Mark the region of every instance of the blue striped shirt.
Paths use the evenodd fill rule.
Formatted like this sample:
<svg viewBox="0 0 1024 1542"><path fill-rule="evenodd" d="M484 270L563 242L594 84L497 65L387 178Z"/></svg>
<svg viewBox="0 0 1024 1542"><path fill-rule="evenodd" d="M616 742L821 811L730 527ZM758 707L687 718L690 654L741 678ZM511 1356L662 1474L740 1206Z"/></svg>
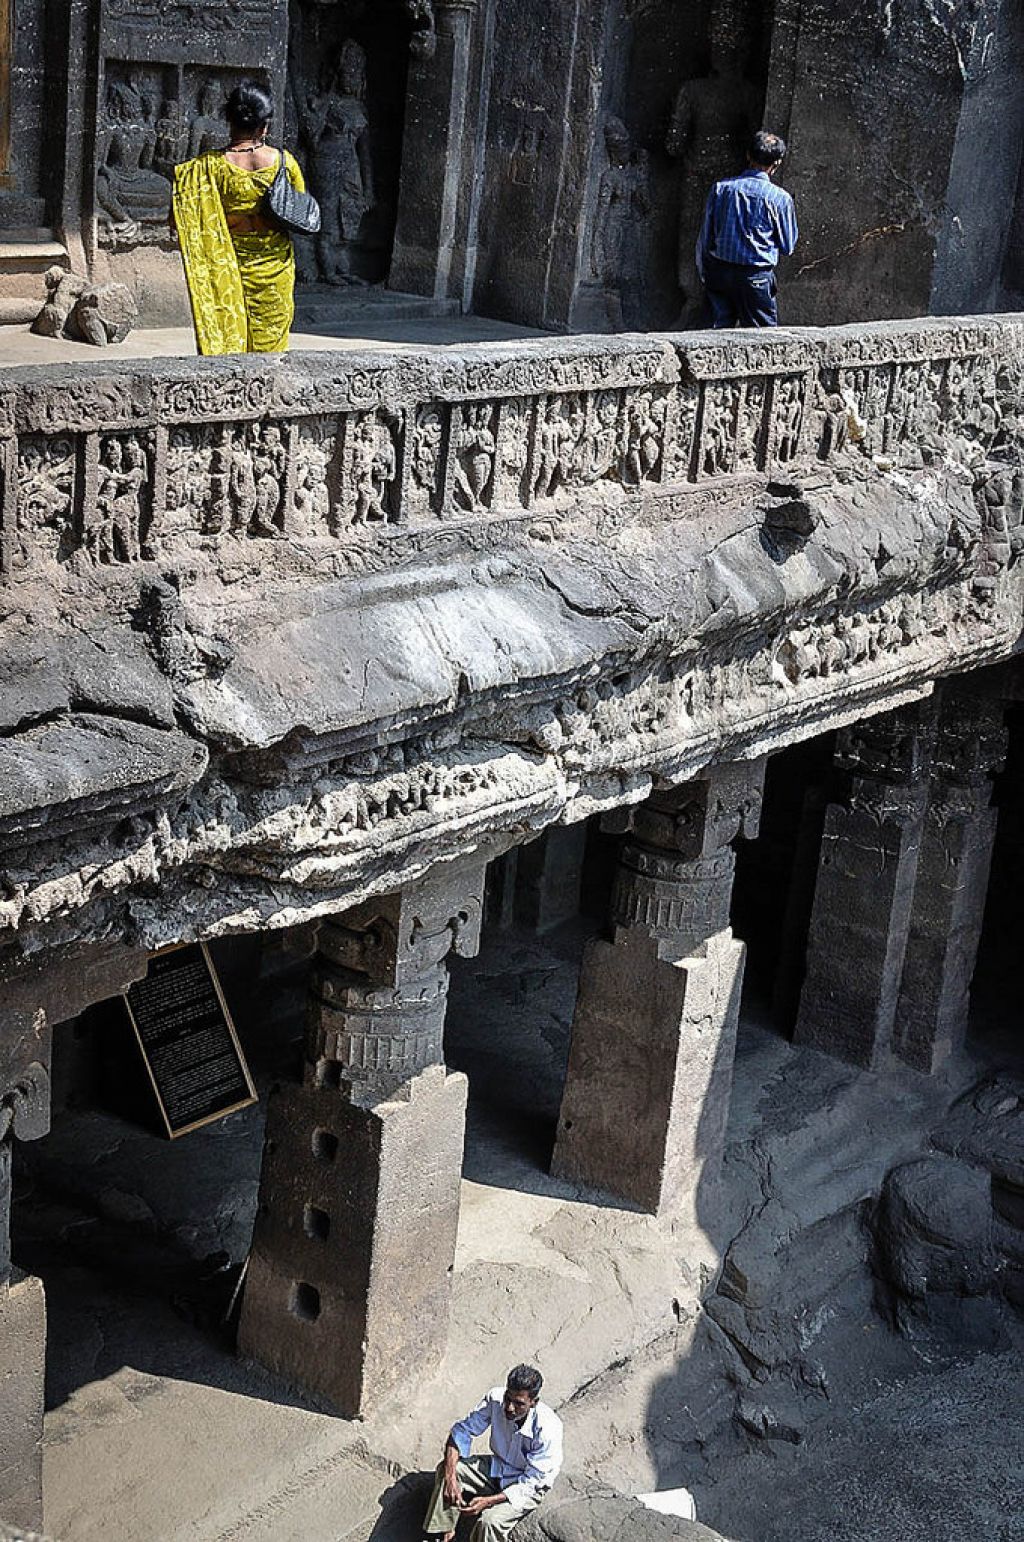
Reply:
<svg viewBox="0 0 1024 1542"><path fill-rule="evenodd" d="M798 235L795 207L791 195L773 183L767 172L749 169L741 174L717 182L708 196L703 223L696 250L697 267L703 278L704 257L709 255L725 262L764 267L776 267L780 253L788 255L794 250Z"/></svg>

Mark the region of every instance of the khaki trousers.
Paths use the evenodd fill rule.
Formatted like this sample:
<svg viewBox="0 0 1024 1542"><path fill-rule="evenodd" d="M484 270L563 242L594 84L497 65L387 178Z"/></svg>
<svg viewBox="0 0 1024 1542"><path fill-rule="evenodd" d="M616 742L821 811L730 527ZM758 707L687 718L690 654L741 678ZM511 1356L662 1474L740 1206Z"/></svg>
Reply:
<svg viewBox="0 0 1024 1542"><path fill-rule="evenodd" d="M505 1503L489 1508L477 1518L468 1542L491 1542L508 1537L525 1514L536 1507L538 1500L522 1510ZM486 1456L472 1456L458 1461L457 1474L465 1499L499 1493L499 1485L490 1478L490 1458ZM423 1526L424 1534L439 1535L454 1531L463 1513L457 1508L444 1505L443 1497L444 1462L439 1465L432 1497Z"/></svg>

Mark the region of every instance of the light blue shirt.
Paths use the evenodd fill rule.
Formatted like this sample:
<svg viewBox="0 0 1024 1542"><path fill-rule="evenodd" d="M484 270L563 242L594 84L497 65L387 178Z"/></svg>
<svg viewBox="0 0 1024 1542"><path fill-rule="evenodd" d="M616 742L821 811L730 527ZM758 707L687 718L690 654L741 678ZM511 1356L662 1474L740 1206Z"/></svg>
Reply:
<svg viewBox="0 0 1024 1542"><path fill-rule="evenodd" d="M521 1426L505 1417L503 1405L505 1387L499 1386L490 1390L470 1413L451 1428L451 1439L464 1459L469 1456L473 1439L490 1427L490 1474L514 1509L523 1510L538 1502L551 1486L562 1466L563 1428L561 1419L548 1405L538 1401Z"/></svg>
<svg viewBox="0 0 1024 1542"><path fill-rule="evenodd" d="M709 255L722 261L750 266L776 267L780 253L788 255L795 249L798 233L794 202L790 194L773 183L767 172L748 170L742 174L716 182L709 195L696 251L698 272L703 276L703 258Z"/></svg>

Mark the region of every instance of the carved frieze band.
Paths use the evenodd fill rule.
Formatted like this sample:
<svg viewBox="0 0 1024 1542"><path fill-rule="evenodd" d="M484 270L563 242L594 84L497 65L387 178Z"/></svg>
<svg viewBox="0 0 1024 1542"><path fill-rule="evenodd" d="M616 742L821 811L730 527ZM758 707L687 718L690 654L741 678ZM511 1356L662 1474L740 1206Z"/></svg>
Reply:
<svg viewBox="0 0 1024 1542"><path fill-rule="evenodd" d="M400 359L347 364L289 360L272 369L201 363L186 370L139 365L102 376L15 383L0 393L1 557L6 572L48 561L114 567L226 540L294 539L365 547L370 526L385 534L557 513L596 487L660 494L752 474L778 475L799 461L827 462L856 443L865 453L896 458L921 441L983 451L999 434L1011 341L993 325L988 351L964 352L948 325L913 332L905 359L871 358L851 340L846 360L833 340L808 364L809 342L766 344L741 374L734 348L722 346L717 376L709 343L687 350L653 339L641 346L610 338L599 350L522 347L455 362ZM929 336L937 352L920 358Z"/></svg>

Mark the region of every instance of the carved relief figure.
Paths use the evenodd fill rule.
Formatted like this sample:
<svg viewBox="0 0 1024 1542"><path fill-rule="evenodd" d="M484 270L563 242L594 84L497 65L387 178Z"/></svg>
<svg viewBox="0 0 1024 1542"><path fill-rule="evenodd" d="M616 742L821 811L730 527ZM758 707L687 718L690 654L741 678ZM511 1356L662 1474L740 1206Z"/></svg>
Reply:
<svg viewBox="0 0 1024 1542"><path fill-rule="evenodd" d="M430 59L436 50L436 27L433 4L433 0L405 0L405 10L412 25L412 29L409 46L411 55L423 59Z"/></svg>
<svg viewBox="0 0 1024 1542"><path fill-rule="evenodd" d="M776 433L775 458L779 463L793 460L798 452L804 407L803 382L800 377L791 377L778 383L776 390L773 413Z"/></svg>
<svg viewBox="0 0 1024 1542"><path fill-rule="evenodd" d="M212 474L222 477L226 495L225 502L230 511L230 529L233 534L247 535L253 527L258 501L253 452L244 430L239 438L232 440L230 449L215 449ZM211 487L211 501L215 507L219 504L215 489Z"/></svg>
<svg viewBox="0 0 1024 1542"><path fill-rule="evenodd" d="M215 81L207 80L203 85L198 95L197 112L188 125L188 159L192 158L208 151L223 148L226 138L221 93Z"/></svg>
<svg viewBox="0 0 1024 1542"><path fill-rule="evenodd" d="M757 466L761 459L764 421L764 412L767 394L764 380L750 380L737 391L737 434L736 461L737 467L748 467Z"/></svg>
<svg viewBox="0 0 1024 1542"><path fill-rule="evenodd" d="M500 475L496 477L495 501L510 497L520 502L525 501L524 479L528 464L531 415L531 405L525 401L513 398L504 403L502 410L499 453Z"/></svg>
<svg viewBox="0 0 1024 1542"><path fill-rule="evenodd" d="M429 406L416 410L412 454L412 479L415 487L432 499L436 497L442 437L442 419L439 409Z"/></svg>
<svg viewBox="0 0 1024 1542"><path fill-rule="evenodd" d="M715 475L733 470L733 452L739 387L729 383L710 383L705 387L702 466L705 474Z"/></svg>
<svg viewBox="0 0 1024 1542"><path fill-rule="evenodd" d="M32 549L53 557L64 557L70 550L72 493L74 476L74 447L69 439L45 440L23 439L20 446L18 469L17 522L25 555Z"/></svg>
<svg viewBox="0 0 1024 1542"><path fill-rule="evenodd" d="M268 536L279 534L279 517L281 509L287 457L280 430L276 425L271 424L254 428L252 455L252 472L255 482L255 509L250 526L250 534Z"/></svg>
<svg viewBox="0 0 1024 1542"><path fill-rule="evenodd" d="M327 476L329 451L322 435L310 429L300 433L296 455L296 478L293 499L294 527L300 535L327 535L330 526L331 502Z"/></svg>
<svg viewBox="0 0 1024 1542"><path fill-rule="evenodd" d="M353 271L352 252L359 238L364 217L376 205L366 102L366 55L354 39L344 42L334 75L321 90L296 98L301 125L311 150L312 185L322 207L322 226L316 245L320 274L325 282L358 284L365 282Z"/></svg>
<svg viewBox="0 0 1024 1542"><path fill-rule="evenodd" d="M616 392L606 391L598 396L596 404L596 422L584 468L584 479L590 483L611 475L618 468L621 456L620 402Z"/></svg>
<svg viewBox="0 0 1024 1542"><path fill-rule="evenodd" d="M568 484L576 467L576 451L582 437L584 422L582 407L578 400L557 395L549 398L538 425L537 436L537 453L533 492L536 498L550 498L559 488Z"/></svg>
<svg viewBox="0 0 1024 1542"><path fill-rule="evenodd" d="M156 137L153 161L153 169L170 182L173 176L173 168L183 157L186 127L181 115L180 103L175 99L169 99L162 104L160 116L156 124Z"/></svg>
<svg viewBox="0 0 1024 1542"><path fill-rule="evenodd" d="M709 36L711 70L708 76L683 81L675 98L666 143L668 154L681 162L677 269L681 298L679 325L691 325L700 310L701 292L694 256L706 196L713 181L740 169L745 147L759 123L761 105L759 93L744 74L744 44L750 10L732 0L718 0L710 9Z"/></svg>
<svg viewBox="0 0 1024 1542"><path fill-rule="evenodd" d="M170 203L170 184L154 167L157 146L156 113L153 98L133 72L124 79L107 81L104 131L101 141L96 186L96 195L102 218L111 237L125 241L138 240L142 223L161 224L167 220Z"/></svg>
<svg viewBox="0 0 1024 1542"><path fill-rule="evenodd" d="M102 565L140 560L141 552L142 493L146 478L146 454L138 439L133 436L126 441L111 436L102 445L99 459L95 505L85 529L85 547L94 562Z"/></svg>
<svg viewBox="0 0 1024 1542"><path fill-rule="evenodd" d="M641 392L634 395L627 408L626 444L622 467L622 479L628 485L638 486L655 475L661 462L667 404L664 398L655 401L652 392Z"/></svg>
<svg viewBox="0 0 1024 1542"><path fill-rule="evenodd" d="M455 448L454 497L465 510L476 511L484 508L494 473L496 442L492 427L492 407L486 403L473 403L464 408L462 424L457 435Z"/></svg>
<svg viewBox="0 0 1024 1542"><path fill-rule="evenodd" d="M391 487L397 472L397 458L394 441L389 427L372 414L368 414L355 429L351 466L352 485L354 494L353 524L382 523L390 519L388 504Z"/></svg>
<svg viewBox="0 0 1024 1542"><path fill-rule="evenodd" d="M592 270L603 289L609 323L613 331L625 330L623 302L625 294L639 285L642 273L640 233L650 208L647 156L641 150L633 154L629 135L620 119L612 117L606 121L604 133L608 164L600 179L595 213L592 252Z"/></svg>

